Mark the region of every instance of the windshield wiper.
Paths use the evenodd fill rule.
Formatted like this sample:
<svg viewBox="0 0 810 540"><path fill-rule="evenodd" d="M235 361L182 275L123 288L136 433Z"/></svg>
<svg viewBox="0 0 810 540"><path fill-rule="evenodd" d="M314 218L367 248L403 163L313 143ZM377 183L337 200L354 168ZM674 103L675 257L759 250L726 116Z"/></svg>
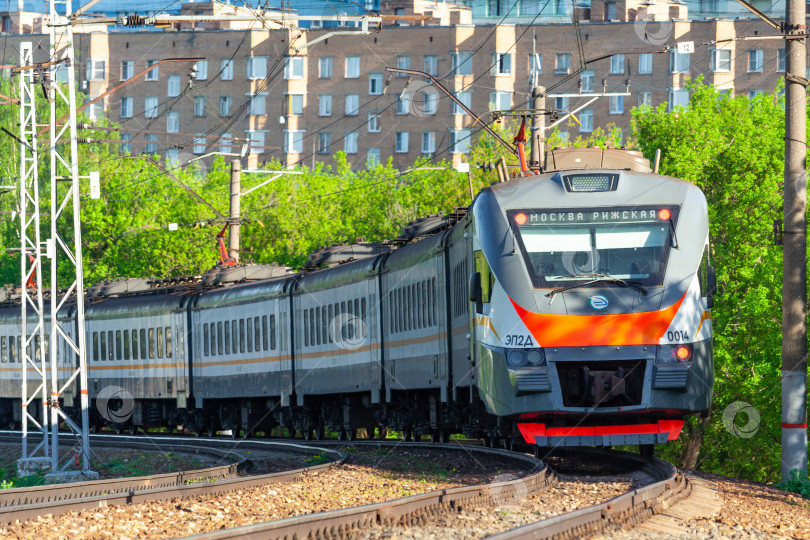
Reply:
<svg viewBox="0 0 810 540"><path fill-rule="evenodd" d="M555 289L546 294L545 296L553 299L554 295L572 289L584 287L598 283L606 283L618 285L622 287L629 287L640 292L645 296L648 294L648 290L636 282L629 282L616 277L605 274L585 274L578 276L568 276L571 277L588 277L593 278L591 280Z"/></svg>

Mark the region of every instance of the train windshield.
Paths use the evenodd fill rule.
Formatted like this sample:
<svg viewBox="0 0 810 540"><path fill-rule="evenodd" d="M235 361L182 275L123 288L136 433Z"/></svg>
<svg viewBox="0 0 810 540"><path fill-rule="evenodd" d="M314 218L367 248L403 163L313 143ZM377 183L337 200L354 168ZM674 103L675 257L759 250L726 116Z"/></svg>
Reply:
<svg viewBox="0 0 810 540"><path fill-rule="evenodd" d="M661 206L653 208L646 207L595 209L511 210L507 214L536 288L555 288L601 277L609 277L640 285L660 285L663 281L669 251L674 242L673 237L678 207Z"/></svg>

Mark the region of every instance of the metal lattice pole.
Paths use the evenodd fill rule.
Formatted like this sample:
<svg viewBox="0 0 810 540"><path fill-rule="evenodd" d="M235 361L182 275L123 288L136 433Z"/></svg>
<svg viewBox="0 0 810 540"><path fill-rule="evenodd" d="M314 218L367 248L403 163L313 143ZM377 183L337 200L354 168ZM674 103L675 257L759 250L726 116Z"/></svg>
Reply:
<svg viewBox="0 0 810 540"><path fill-rule="evenodd" d="M58 469L58 426L60 418L80 438L81 468L83 473L89 472L89 398L88 391L80 212L76 112L75 63L71 17L72 9L70 0L49 0L50 39L50 72L53 83L50 87L51 229L49 249L51 256L51 286L52 290L51 311L52 325L50 354L51 360L52 413L51 418L52 467L54 474ZM80 427L61 410L58 399L73 382L78 382L81 411ZM75 325L72 329L74 319L59 321L59 311L71 297L75 298ZM56 359L59 348L67 351L64 382L60 382ZM57 109L60 105L68 107L69 117L62 126L58 125ZM61 293L58 276L60 255L63 257L62 276L68 283ZM62 65L67 74L66 85L59 87L57 71ZM76 356L77 363L67 361L71 349ZM69 233L63 237L62 230Z"/></svg>
<svg viewBox="0 0 810 540"><path fill-rule="evenodd" d="M19 192L20 196L21 306L20 358L21 364L22 430L22 458L49 458L48 431L48 396L47 371L44 345L46 340L42 286L37 140L36 133L35 70L23 68L20 73L20 177ZM32 42L21 43L20 66L24 67L33 65ZM28 451L28 422L34 423L43 438L32 451ZM31 405L41 395L41 421L37 421L36 414L31 412ZM29 322L29 308L32 316Z"/></svg>

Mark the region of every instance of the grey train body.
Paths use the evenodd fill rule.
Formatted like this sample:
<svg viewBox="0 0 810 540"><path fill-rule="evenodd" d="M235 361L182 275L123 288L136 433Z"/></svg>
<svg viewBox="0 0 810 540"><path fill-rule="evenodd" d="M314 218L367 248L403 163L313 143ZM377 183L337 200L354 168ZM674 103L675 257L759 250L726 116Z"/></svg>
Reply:
<svg viewBox="0 0 810 540"><path fill-rule="evenodd" d="M677 438L684 416L709 410L713 380L710 310L713 292L707 256L708 223L705 199L697 188L688 182L632 170L594 169L586 171L561 171L516 179L482 190L468 210L424 237L369 256L332 267L213 289L155 290L92 301L86 309L91 422L120 429L152 426L183 427L197 433L226 430L265 431L281 426L319 437L325 428L351 438L357 428L389 427L414 436L462 432L470 436L519 438L536 445L650 444ZM0 421L7 426L19 420L19 362L9 354L9 343L19 335L19 305L0 309ZM103 408L121 406L106 400L99 408L99 395L132 401L132 413L121 419ZM604 182L609 189L576 191L573 181ZM76 413L72 401L64 406Z"/></svg>

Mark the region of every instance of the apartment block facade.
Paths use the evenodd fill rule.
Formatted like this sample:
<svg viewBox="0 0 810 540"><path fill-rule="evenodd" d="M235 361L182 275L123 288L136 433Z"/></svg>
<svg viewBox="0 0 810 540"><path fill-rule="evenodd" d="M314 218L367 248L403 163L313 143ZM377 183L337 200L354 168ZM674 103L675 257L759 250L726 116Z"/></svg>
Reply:
<svg viewBox="0 0 810 540"><path fill-rule="evenodd" d="M559 116L573 110L580 124L563 121L558 128L573 138L610 123L627 130L632 108L641 105L674 107L688 104L687 80L702 75L705 82L736 95L772 91L785 73L784 40L735 38L774 36L775 32L759 20L689 20L686 4L649 4L593 0L578 23L514 24L473 24L473 9L455 5L411 2L381 4L382 13L425 17L394 22L369 35L334 34L335 28L302 29L252 23L233 28L224 23L186 23L165 31L110 32L105 29L79 28L75 39L78 87L90 99L116 89L85 110L91 119L103 116L120 125L123 152L156 154L170 160L184 160L214 152L236 153L247 140L251 165L277 159L288 165L330 162L336 151L345 151L354 167L391 158L397 167L406 168L422 156L463 162L483 122L490 122L494 111L527 110L533 84L549 88L547 107L557 109ZM425 78L387 72L386 67L419 70L433 75L480 118L469 115ZM696 45L693 54L679 54L674 45L689 40ZM630 92L627 96L601 97L582 108L597 92ZM32 40L33 35L8 35L9 43ZM164 60L145 75L135 75ZM190 4L199 10L215 5ZM351 25L336 30L352 32Z"/></svg>

